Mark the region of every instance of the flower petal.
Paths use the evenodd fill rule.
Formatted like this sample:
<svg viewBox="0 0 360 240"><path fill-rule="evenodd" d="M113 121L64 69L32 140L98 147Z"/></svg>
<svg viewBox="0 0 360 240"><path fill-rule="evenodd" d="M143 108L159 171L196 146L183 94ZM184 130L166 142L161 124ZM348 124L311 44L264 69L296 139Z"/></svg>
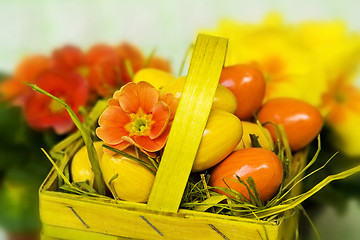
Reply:
<svg viewBox="0 0 360 240"><path fill-rule="evenodd" d="M27 90L28 90L25 84L24 84L18 79L14 78L10 78L0 83L0 96L3 100L8 101L16 99L14 98L18 98L22 95L25 95Z"/></svg>
<svg viewBox="0 0 360 240"><path fill-rule="evenodd" d="M61 71L70 71L80 67L84 64L85 57L84 54L81 49L73 45L66 45L62 47L54 50L52 54L52 58L54 62L54 66L55 68L60 70Z"/></svg>
<svg viewBox="0 0 360 240"><path fill-rule="evenodd" d="M124 128L118 127L98 127L96 130L96 132L97 136L101 139L107 144L113 145L118 144L122 141L122 137L128 135L128 133Z"/></svg>
<svg viewBox="0 0 360 240"><path fill-rule="evenodd" d="M141 108L143 112L147 114L151 112L153 108L158 101L158 92L153 86L146 82L140 82L138 83L129 83L123 86L120 90L120 94L119 99L120 105L125 112L132 113L136 113Z"/></svg>
<svg viewBox="0 0 360 240"><path fill-rule="evenodd" d="M122 73L121 80L125 83L127 83L132 81L132 79L126 66L126 61L129 61L133 72L135 73L142 68L142 67L144 63L144 58L140 50L136 47L128 43L125 42L123 43L117 47L117 52L120 62L120 69L121 75Z"/></svg>
<svg viewBox="0 0 360 240"><path fill-rule="evenodd" d="M136 145L135 141L133 140L134 139L128 136L123 136L122 139L123 140L127 142L132 145Z"/></svg>
<svg viewBox="0 0 360 240"><path fill-rule="evenodd" d="M120 107L120 105L119 101L113 98L110 98L107 102L108 106L115 106Z"/></svg>
<svg viewBox="0 0 360 240"><path fill-rule="evenodd" d="M113 97L109 99L107 103L108 103L108 106L116 106L120 107L119 98L120 94L120 90L118 90L114 92Z"/></svg>
<svg viewBox="0 0 360 240"><path fill-rule="evenodd" d="M73 124L70 117L64 108L58 103L45 95L35 92L30 92L24 104L24 111L27 121L31 127L41 130L53 127L59 135L71 130ZM78 113L79 107L85 105L87 99L88 93L87 83L85 79L80 76L79 74L62 72L54 70L47 70L40 73L35 82L39 87L68 103L75 113Z"/></svg>
<svg viewBox="0 0 360 240"><path fill-rule="evenodd" d="M106 108L102 114L99 119L99 125L101 126L96 129L96 133L100 139L102 139L105 143L113 145L118 144L123 141L121 137L126 136L130 133L125 129L125 125L129 123L131 120L127 114L119 107L113 106L109 106L111 107Z"/></svg>
<svg viewBox="0 0 360 240"><path fill-rule="evenodd" d="M125 150L125 149L131 145L129 142L123 141L118 144L114 145L106 144L109 146L117 149L121 151ZM103 148L104 152L105 152L112 155L116 154L116 153L110 150L111 149Z"/></svg>
<svg viewBox="0 0 360 240"><path fill-rule="evenodd" d="M77 111L80 106L84 106L88 98L88 84L85 78L83 78L79 73L73 73L63 72L56 70L47 70L39 74L35 82L39 87L49 92L55 96L59 98L63 98L70 106L73 110Z"/></svg>
<svg viewBox="0 0 360 240"><path fill-rule="evenodd" d="M165 93L160 91L159 96L159 101L162 101L166 103L166 104L170 109L170 114L171 112L170 119L170 120L174 119L175 114L178 106L178 101L173 94L169 93Z"/></svg>
<svg viewBox="0 0 360 240"><path fill-rule="evenodd" d="M170 119L170 110L168 106L163 102L158 102L155 106L153 111L153 115L152 119L154 122L152 126L151 127L150 133L149 135L150 139L154 139L158 137L163 133L167 126Z"/></svg>
<svg viewBox="0 0 360 240"><path fill-rule="evenodd" d="M106 57L117 58L117 53L115 48L111 46L104 44L96 44L89 49L85 57L86 58L86 62L88 65L92 65L99 61L100 58Z"/></svg>
<svg viewBox="0 0 360 240"><path fill-rule="evenodd" d="M170 131L170 125L168 125L168 126L163 133L159 137L155 139L151 139L147 136L134 136L134 140L136 143L138 145L145 150L149 152L155 152L160 150L164 147L167 140L168 135Z"/></svg>
<svg viewBox="0 0 360 240"><path fill-rule="evenodd" d="M153 152L149 152L145 150L139 145L131 138L127 136L124 136L122 139L127 142L131 145L133 145L137 147L140 151L153 158L157 157L156 156L156 153Z"/></svg>
<svg viewBox="0 0 360 240"><path fill-rule="evenodd" d="M116 100L119 100L120 94L120 92L122 91L119 90L115 91L112 98Z"/></svg>
<svg viewBox="0 0 360 240"><path fill-rule="evenodd" d="M159 69L170 73L171 71L171 65L169 61L165 59L161 58L157 56L154 56L149 60L148 67Z"/></svg>
<svg viewBox="0 0 360 240"><path fill-rule="evenodd" d="M101 115L99 119L99 125L105 127L110 127L117 128L125 126L125 125L131 121L131 120L127 113L123 111L120 107L114 106L109 106L111 107L107 107L103 113Z"/></svg>
<svg viewBox="0 0 360 240"><path fill-rule="evenodd" d="M33 55L35 56L30 56L23 59L19 64L16 69L15 74L15 78L19 79L21 82L24 81L28 82L33 83L40 73L45 70L50 69L52 63L51 59L45 56L39 55Z"/></svg>
<svg viewBox="0 0 360 240"><path fill-rule="evenodd" d="M55 123L53 127L55 131L55 132L60 135L70 132L74 127L74 124L72 120L70 119L65 119L65 120L60 122L60 120L56 125Z"/></svg>
<svg viewBox="0 0 360 240"><path fill-rule="evenodd" d="M102 96L110 96L114 91L120 84L119 80L120 76L117 59L110 56L103 56L102 58L98 59L96 63L92 64L89 68L89 73L88 77L91 88L95 91Z"/></svg>

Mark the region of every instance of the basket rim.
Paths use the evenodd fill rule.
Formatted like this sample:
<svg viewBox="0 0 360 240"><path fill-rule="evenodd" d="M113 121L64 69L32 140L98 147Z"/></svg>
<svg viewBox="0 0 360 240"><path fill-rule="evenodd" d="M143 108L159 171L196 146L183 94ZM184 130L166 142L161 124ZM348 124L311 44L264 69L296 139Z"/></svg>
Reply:
<svg viewBox="0 0 360 240"><path fill-rule="evenodd" d="M43 182L39 190L39 195L40 201L47 197L61 199L70 199L76 201L102 205L105 204L112 207L124 209L131 211L139 211L143 213L160 214L165 216L186 217L192 216L199 217L221 219L233 221L238 221L245 222L249 223L264 224L268 226L278 226L285 220L282 218L276 219L276 221L267 221L255 219L248 218L239 216L231 216L222 214L218 214L207 212L201 212L193 210L179 208L179 211L174 213L172 212L167 212L149 209L146 203L142 203L130 202L122 200L116 200L111 198L105 199L82 195L78 195L70 193L62 192L51 190L49 188L58 178L55 167L53 167L46 178ZM40 210L41 213L41 207Z"/></svg>

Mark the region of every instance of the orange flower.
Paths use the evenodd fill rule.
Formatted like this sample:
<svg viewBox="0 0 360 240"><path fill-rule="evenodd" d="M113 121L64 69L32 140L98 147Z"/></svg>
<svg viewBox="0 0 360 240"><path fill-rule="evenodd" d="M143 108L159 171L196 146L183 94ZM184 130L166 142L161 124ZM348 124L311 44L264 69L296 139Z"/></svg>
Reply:
<svg viewBox="0 0 360 240"><path fill-rule="evenodd" d="M128 43L124 42L117 47L117 51L120 63L121 80L125 83L131 82L132 78L129 74L128 70L126 67L126 61L129 61L134 74L142 68L143 68L146 60L142 53L139 49L132 45ZM170 63L166 60L157 56L153 56L148 62L147 67L155 68L169 72L171 71Z"/></svg>
<svg viewBox="0 0 360 240"><path fill-rule="evenodd" d="M117 54L116 49L112 47L105 44L98 44L90 48L86 55L86 62L89 69L89 73L88 77L90 86L92 90L101 96L109 96L119 87L123 84L120 73L119 62Z"/></svg>
<svg viewBox="0 0 360 240"><path fill-rule="evenodd" d="M360 121L360 89L348 81L351 75L349 71L347 74L340 74L338 80L334 82L332 86L330 86L328 91L323 96L323 104L320 109L323 111L326 117L326 122L330 130L330 137L336 140L331 142L336 148L346 155L354 157L360 157L360 141L359 143L360 133L357 129Z"/></svg>
<svg viewBox="0 0 360 240"><path fill-rule="evenodd" d="M130 64L132 69L133 73L135 73L140 70L143 66L144 62L144 58L140 50L134 46L130 44L125 42L117 46L117 51L120 63L120 71L122 76L121 78L124 83L132 82L132 78L129 73L126 67L126 61L129 61Z"/></svg>
<svg viewBox="0 0 360 240"><path fill-rule="evenodd" d="M344 82L339 81L330 87L328 92L323 95L323 104L321 108L325 113L327 122L332 126L338 124L343 124L347 120L348 116L347 117L348 111L360 113L360 89L356 88L356 86Z"/></svg>
<svg viewBox="0 0 360 240"><path fill-rule="evenodd" d="M130 145L135 145L142 151L148 155L152 155L163 148L166 142L177 107L177 102L173 95L160 92L147 82L140 82L138 83L129 83L125 85L119 90L114 93L113 98L109 99L107 108L102 114L99 119L99 126L96 130L98 137L103 140L106 144L122 151Z"/></svg>
<svg viewBox="0 0 360 240"><path fill-rule="evenodd" d="M81 49L75 46L71 45L66 45L58 49L55 49L52 54L52 57L54 61L54 68L55 68L61 71L73 71L79 69L84 66L85 58L84 54Z"/></svg>
<svg viewBox="0 0 360 240"><path fill-rule="evenodd" d="M33 83L39 74L45 70L50 68L52 63L51 59L41 55L35 55L23 59L17 67L14 76L6 80L0 84L0 94L2 99L6 101L11 101L15 105L23 105L25 98L29 91L29 88L23 82L28 82Z"/></svg>
<svg viewBox="0 0 360 240"><path fill-rule="evenodd" d="M165 59L155 56L151 58L147 67L152 68L154 68L168 72L171 72L171 66L169 61Z"/></svg>
<svg viewBox="0 0 360 240"><path fill-rule="evenodd" d="M75 126L72 120L63 105L43 94L33 91L30 94L27 98L24 105L24 114L29 125L33 128L39 130L44 130L53 128L57 134L64 134L70 132ZM68 103L70 107L74 110L76 114L79 114L79 108L86 104L88 93L88 88L86 80L76 73L61 72L54 70L48 70L41 73L38 77L35 82L39 87Z"/></svg>
<svg viewBox="0 0 360 240"><path fill-rule="evenodd" d="M112 46L105 44L97 44L89 49L85 56L85 67L81 70L87 70L87 75L85 76L89 79L90 88L95 95L99 95L105 97L109 96L118 88L127 83L132 81L132 77L127 66L127 60L130 64L132 73L134 74L142 68L145 63L145 59L141 51L134 46L128 43L123 43L117 46ZM165 71L170 71L170 65L168 61L155 56L148 61L148 66L164 70Z"/></svg>
<svg viewBox="0 0 360 240"><path fill-rule="evenodd" d="M94 45L87 51L86 56L86 61L87 65L91 65L96 64L97 61L105 56L110 56L116 58L117 56L116 49L113 47L109 45L103 43L99 43Z"/></svg>

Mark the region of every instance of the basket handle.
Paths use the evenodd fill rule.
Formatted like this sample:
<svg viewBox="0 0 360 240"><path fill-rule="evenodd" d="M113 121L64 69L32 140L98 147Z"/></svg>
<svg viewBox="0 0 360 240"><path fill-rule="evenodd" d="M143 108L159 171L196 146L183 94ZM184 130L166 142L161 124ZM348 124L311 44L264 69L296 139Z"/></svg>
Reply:
<svg viewBox="0 0 360 240"><path fill-rule="evenodd" d="M178 210L187 181L189 177L192 167L207 121L217 87L222 68L224 64L228 41L227 39L201 34L197 38L194 49L184 87L182 94L163 155L161 161L149 198L147 205L148 209L159 211L176 213Z"/></svg>

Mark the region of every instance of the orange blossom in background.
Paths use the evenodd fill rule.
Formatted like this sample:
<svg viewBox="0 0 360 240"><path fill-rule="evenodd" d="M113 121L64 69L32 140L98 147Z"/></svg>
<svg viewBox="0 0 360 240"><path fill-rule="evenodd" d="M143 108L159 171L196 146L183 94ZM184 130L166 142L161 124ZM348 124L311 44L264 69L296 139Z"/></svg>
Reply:
<svg viewBox="0 0 360 240"><path fill-rule="evenodd" d="M68 113L63 105L43 94L33 91L31 91L24 104L24 111L26 119L29 125L35 129L40 130L45 130L49 128L53 128L57 134L63 134L73 130L74 124ZM88 93L88 89L86 80L76 73L70 73L58 72L54 70L49 70L41 73L37 78L35 82L39 87L53 95L63 100L72 108L75 113L78 113L80 107L86 104Z"/></svg>
<svg viewBox="0 0 360 240"><path fill-rule="evenodd" d="M34 83L35 80L40 73L45 70L50 68L52 64L51 59L45 56L39 55L30 56L25 58L20 62L15 71L14 75L4 81L0 85L0 96L3 100L8 101L17 106L22 106L26 98L27 93L29 92L29 88L22 82Z"/></svg>

